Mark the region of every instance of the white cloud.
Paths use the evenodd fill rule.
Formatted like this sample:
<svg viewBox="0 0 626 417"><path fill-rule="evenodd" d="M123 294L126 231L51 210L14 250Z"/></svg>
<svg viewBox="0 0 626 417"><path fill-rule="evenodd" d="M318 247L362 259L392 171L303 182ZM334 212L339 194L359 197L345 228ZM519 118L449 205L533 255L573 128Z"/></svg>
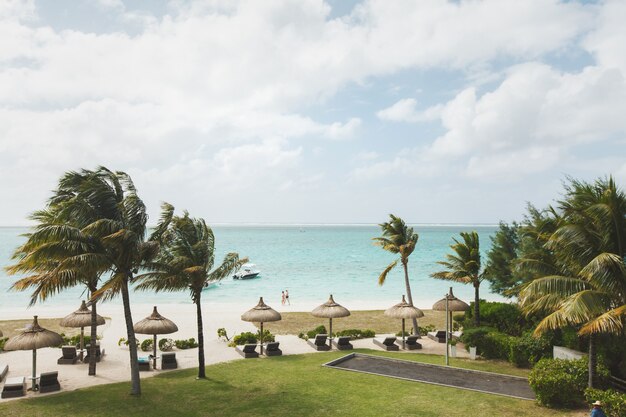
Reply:
<svg viewBox="0 0 626 417"><path fill-rule="evenodd" d="M417 100L410 98L406 99L401 99L389 107L381 110L376 113L377 117L382 120L401 122L408 122L412 123L429 121L437 119L441 110L440 106L431 107L426 110L421 112L417 110Z"/></svg>

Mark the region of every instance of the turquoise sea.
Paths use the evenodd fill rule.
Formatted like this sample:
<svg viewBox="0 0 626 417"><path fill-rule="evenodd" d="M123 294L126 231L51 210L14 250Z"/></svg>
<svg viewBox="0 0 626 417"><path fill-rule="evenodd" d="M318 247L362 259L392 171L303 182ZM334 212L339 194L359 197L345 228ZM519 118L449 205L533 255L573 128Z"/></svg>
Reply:
<svg viewBox="0 0 626 417"><path fill-rule="evenodd" d="M258 278L242 281L228 278L204 292L204 297L218 302L247 301L263 296L272 303L279 303L281 291L288 288L293 305L301 301L323 303L331 292L339 303L348 304L352 301L388 301L390 305L398 301L405 292L401 266L391 273L383 287L377 284L378 275L395 257L373 245L371 238L380 235L380 227L373 225L323 226L214 226L218 259L228 252L233 251L247 257L262 271ZM490 238L497 229L493 226L454 226L414 225L420 237L416 250L410 259L410 276L414 300L418 307L427 308L444 295L451 283L430 278L430 273L440 269L436 262L444 259L452 240L461 231L476 230L480 236L483 256L492 244ZM3 268L11 263L10 257L15 248L25 239L19 235L27 232L27 228L0 228L0 309L23 308L29 303L29 293L9 291L14 278L7 275ZM151 304L178 303L190 303L188 293L155 293L133 292L132 302ZM59 294L45 302L44 306L76 306L83 295L81 287ZM473 289L471 285L454 284L455 295L467 301L473 300ZM491 293L487 281L481 288L481 297L497 301L502 298ZM119 299L110 302L122 303Z"/></svg>

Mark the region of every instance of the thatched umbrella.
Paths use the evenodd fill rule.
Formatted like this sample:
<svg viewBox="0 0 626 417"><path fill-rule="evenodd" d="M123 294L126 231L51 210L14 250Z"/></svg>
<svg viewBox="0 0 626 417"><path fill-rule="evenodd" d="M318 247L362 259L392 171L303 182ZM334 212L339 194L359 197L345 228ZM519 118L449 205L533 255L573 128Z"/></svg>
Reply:
<svg viewBox="0 0 626 417"><path fill-rule="evenodd" d="M3 334L1 330L0 331L0 337L3 337Z"/></svg>
<svg viewBox="0 0 626 417"><path fill-rule="evenodd" d="M60 322L60 326L64 327L77 328L81 328L80 341L80 357L83 358L84 344L84 327L90 327L92 323L91 318L92 311L86 306L85 301L82 301L80 308L64 318ZM97 326L105 324L105 319L101 316L97 314L96 323ZM90 342L95 343L95 340Z"/></svg>
<svg viewBox="0 0 626 417"><path fill-rule="evenodd" d="M8 351L21 350L32 350L32 389L36 390L36 367L37 349L44 347L57 346L63 344L63 339L59 334L43 328L38 324L37 316L34 316L33 323L19 334L9 339L3 348Z"/></svg>
<svg viewBox="0 0 626 417"><path fill-rule="evenodd" d="M263 354L263 322L269 322L278 321L282 319L282 315L270 307L265 304L261 296L257 305L243 314L242 313L241 320L249 322L260 322L260 353Z"/></svg>
<svg viewBox="0 0 626 417"><path fill-rule="evenodd" d="M449 287L449 293L444 296L444 298L436 302L433 306L433 310L438 311L446 311L446 366L449 362L448 357L448 342L451 334L452 326L452 312L457 311L465 311L469 309L469 305L461 300L455 297L452 290L452 287Z"/></svg>
<svg viewBox="0 0 626 417"><path fill-rule="evenodd" d="M314 309L311 314L316 317L329 318L329 345L332 350L332 319L335 318L350 316L350 311L344 307L335 302L331 293L328 301Z"/></svg>
<svg viewBox="0 0 626 417"><path fill-rule="evenodd" d="M386 310L384 313L387 316L398 319L398 318L402 319L402 348L405 349L405 319L415 319L419 318L424 317L424 313L421 310L406 302L404 294L402 297L402 301L399 303ZM419 332L419 329L414 329L415 332Z"/></svg>
<svg viewBox="0 0 626 417"><path fill-rule="evenodd" d="M170 334L178 331L178 327L175 323L159 314L155 305L152 314L144 319L134 324L134 333L154 335L153 348L153 368L156 369L157 363L157 335L162 334Z"/></svg>

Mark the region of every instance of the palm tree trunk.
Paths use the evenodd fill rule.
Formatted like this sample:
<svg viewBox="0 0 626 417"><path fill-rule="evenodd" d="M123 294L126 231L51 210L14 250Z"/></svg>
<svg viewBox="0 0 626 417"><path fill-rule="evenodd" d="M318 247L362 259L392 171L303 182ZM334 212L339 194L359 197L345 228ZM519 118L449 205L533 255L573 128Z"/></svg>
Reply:
<svg viewBox="0 0 626 417"><path fill-rule="evenodd" d="M402 264L404 269L405 281L405 285L409 304L413 305L413 301L412 296L409 280L408 271L408 260L407 260L402 259ZM412 318L413 330L413 335L419 335L418 323L416 318Z"/></svg>
<svg viewBox="0 0 626 417"><path fill-rule="evenodd" d="M202 379L206 378L205 361L204 350L203 327L202 315L201 306L201 290L196 295L195 299L197 310L197 318L198 340L198 378Z"/></svg>
<svg viewBox="0 0 626 417"><path fill-rule="evenodd" d="M597 355L595 343L595 335L591 334L589 337L588 367L588 388L594 388L596 379L597 369Z"/></svg>
<svg viewBox="0 0 626 417"><path fill-rule="evenodd" d="M476 282L478 283L474 283L475 295L474 316L474 318L476 326L480 326L480 312L479 301L480 303L479 290L480 282Z"/></svg>
<svg viewBox="0 0 626 417"><path fill-rule="evenodd" d="M122 296L125 320L127 331L127 339L129 343L130 362L131 374L131 395L140 395L141 393L140 381L138 363L137 347L130 305L128 285L129 278L126 279L122 286ZM129 272L129 277L132 275Z"/></svg>
<svg viewBox="0 0 626 417"><path fill-rule="evenodd" d="M97 319L96 302L94 301L91 306L91 320L90 339L89 362L89 366L88 375L92 376L96 376L96 365L97 361L96 354L97 332Z"/></svg>

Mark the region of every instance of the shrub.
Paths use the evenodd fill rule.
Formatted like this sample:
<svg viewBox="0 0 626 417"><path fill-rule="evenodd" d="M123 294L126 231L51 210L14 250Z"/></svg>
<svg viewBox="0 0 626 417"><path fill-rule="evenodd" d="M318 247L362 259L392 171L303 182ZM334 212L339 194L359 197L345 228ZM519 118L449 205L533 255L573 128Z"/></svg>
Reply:
<svg viewBox="0 0 626 417"><path fill-rule="evenodd" d="M537 400L540 404L552 407L566 406L571 407L583 405L585 388L587 386L588 374L587 368L588 364L587 357L577 360L549 359L543 359L538 362L532 370L529 376L529 383L536 395ZM604 381L608 375L608 370L602 366L598 366L598 372L600 383Z"/></svg>
<svg viewBox="0 0 626 417"><path fill-rule="evenodd" d="M461 336L461 340L469 351L469 346L476 346L478 354L487 359L503 359L508 360L510 351L509 342L510 337L489 327L478 327L465 330L463 335Z"/></svg>
<svg viewBox="0 0 626 417"><path fill-rule="evenodd" d="M537 338L533 337L532 334L529 332L520 337L511 337L509 340L510 347L508 360L518 367L528 367L533 365L541 359L551 357L552 345L549 339L544 336Z"/></svg>
<svg viewBox="0 0 626 417"><path fill-rule="evenodd" d="M435 326L431 324L428 325L423 327L419 326L418 327L419 334L422 336L426 336L428 333L436 330L436 326ZM411 332L412 334L412 330L411 328Z"/></svg>
<svg viewBox="0 0 626 417"><path fill-rule="evenodd" d="M521 335L523 331L530 329L532 325L531 321L527 320L522 313L519 307L513 304L498 302L488 302L481 299L480 306L481 325L493 327L499 331L510 335L517 336ZM473 322L474 302L470 302L470 309L466 311L465 316L462 322L466 327L470 327Z"/></svg>
<svg viewBox="0 0 626 417"><path fill-rule="evenodd" d="M174 341L171 339L165 338L159 340L158 343L159 350L163 352L171 351L172 350L174 346Z"/></svg>
<svg viewBox="0 0 626 417"><path fill-rule="evenodd" d="M218 338L222 338L228 341L230 340L227 334L227 332L225 328L218 328L217 331Z"/></svg>
<svg viewBox="0 0 626 417"><path fill-rule="evenodd" d="M129 346L129 341L125 338L123 337L118 340L118 346L123 346L121 345ZM136 343L138 349L139 347L139 342L136 338Z"/></svg>
<svg viewBox="0 0 626 417"><path fill-rule="evenodd" d="M306 333L307 337L310 338L316 338L314 337L318 334L327 334L327 330L325 326L324 325L320 325L314 329L307 332Z"/></svg>
<svg viewBox="0 0 626 417"><path fill-rule="evenodd" d="M597 389L587 388L584 393L587 404L597 401L601 401L603 410L608 417L621 417L626 416L626 394L610 389L605 391Z"/></svg>
<svg viewBox="0 0 626 417"><path fill-rule="evenodd" d="M141 341L140 347L143 352L148 352L153 350L153 340L151 339L147 339L142 342Z"/></svg>
<svg viewBox="0 0 626 417"><path fill-rule="evenodd" d="M4 350L4 346L6 342L9 339L7 338L0 338L0 351L3 351Z"/></svg>
<svg viewBox="0 0 626 417"><path fill-rule="evenodd" d="M258 333L246 332L242 332L242 333L233 337L231 343L230 341L229 346L233 346L248 344L253 344L257 343L258 339Z"/></svg>
<svg viewBox="0 0 626 417"><path fill-rule="evenodd" d="M174 342L175 346L179 349L188 349L198 347L198 345L194 337L189 339L175 340Z"/></svg>
<svg viewBox="0 0 626 417"><path fill-rule="evenodd" d="M375 333L373 330L369 329L362 330L360 329L347 329L335 333L336 336L349 336L353 338L353 339L357 339L370 338L375 337Z"/></svg>

